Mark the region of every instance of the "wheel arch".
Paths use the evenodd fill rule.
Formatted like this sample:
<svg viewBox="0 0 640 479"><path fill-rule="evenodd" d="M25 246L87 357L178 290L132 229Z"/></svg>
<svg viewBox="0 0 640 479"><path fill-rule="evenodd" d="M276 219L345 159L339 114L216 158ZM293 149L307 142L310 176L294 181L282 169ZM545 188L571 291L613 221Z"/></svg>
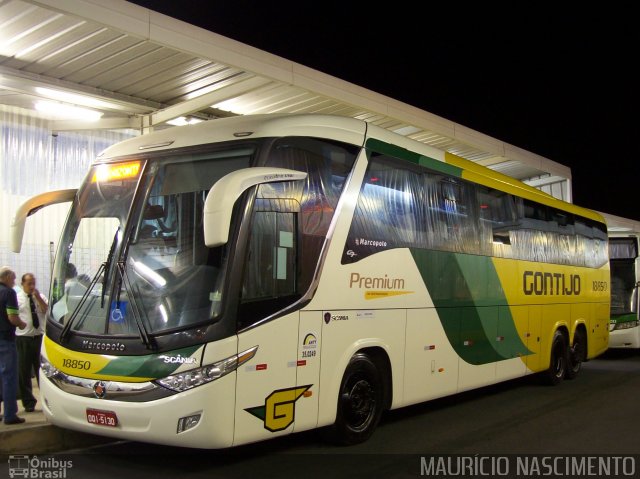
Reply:
<svg viewBox="0 0 640 479"><path fill-rule="evenodd" d="M588 355L588 343L589 337L586 322L583 320L579 320L575 325L575 326L572 338L571 345L574 343L576 334L579 332L583 333L586 339L585 346L587 349L585 352L585 359Z"/></svg>
<svg viewBox="0 0 640 479"><path fill-rule="evenodd" d="M552 339L556 331L558 331L562 333L568 345L572 344L571 343L571 338L567 324L563 323L561 323L557 325L553 332L552 337Z"/></svg>
<svg viewBox="0 0 640 479"><path fill-rule="evenodd" d="M391 408L393 397L393 384L392 377L393 373L390 359L386 350L379 346L374 346L372 347L367 347L359 350L353 355L363 353L370 357L376 364L382 376L384 404L384 409L387 410Z"/></svg>
<svg viewBox="0 0 640 479"><path fill-rule="evenodd" d="M340 358L331 367L332 373L328 374L327 370L321 371L321 381L320 394L323 399L320 402L318 414L318 427L332 424L336 419L339 389L347 367L351 359L358 353L368 354L380 367L386 368L384 376L385 400L384 405L386 409L390 409L394 399L393 388L393 368L391 359L392 355L389 346L380 339L370 338L357 341L344 350ZM328 363L322 359L322 368L324 369ZM396 371L396 375L401 373Z"/></svg>

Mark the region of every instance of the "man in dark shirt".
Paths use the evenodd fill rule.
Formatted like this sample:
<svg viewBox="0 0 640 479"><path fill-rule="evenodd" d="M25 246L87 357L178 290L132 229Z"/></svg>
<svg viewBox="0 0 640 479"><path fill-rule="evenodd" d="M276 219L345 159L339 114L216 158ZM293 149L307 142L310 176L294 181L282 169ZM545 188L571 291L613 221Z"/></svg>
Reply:
<svg viewBox="0 0 640 479"><path fill-rule="evenodd" d="M15 284L16 274L7 266L0 268L0 392L4 405L4 424L20 424L26 421L17 416L18 407L17 402L18 373L17 352L15 341L15 328L24 329L27 325L20 319L16 292L13 288Z"/></svg>

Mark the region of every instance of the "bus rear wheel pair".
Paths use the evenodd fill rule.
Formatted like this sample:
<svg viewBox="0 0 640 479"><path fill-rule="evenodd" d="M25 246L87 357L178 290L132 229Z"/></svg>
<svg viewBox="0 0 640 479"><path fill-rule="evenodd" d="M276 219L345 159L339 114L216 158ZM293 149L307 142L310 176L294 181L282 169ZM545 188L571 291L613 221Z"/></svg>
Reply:
<svg viewBox="0 0 640 479"><path fill-rule="evenodd" d="M566 336L562 331L558 330L555 333L552 342L551 349L550 366L545 375L546 382L552 385L557 385L564 379L572 379L576 378L582 368L582 364L586 357L586 335L582 329L577 329L574 335L573 346L569 346Z"/></svg>

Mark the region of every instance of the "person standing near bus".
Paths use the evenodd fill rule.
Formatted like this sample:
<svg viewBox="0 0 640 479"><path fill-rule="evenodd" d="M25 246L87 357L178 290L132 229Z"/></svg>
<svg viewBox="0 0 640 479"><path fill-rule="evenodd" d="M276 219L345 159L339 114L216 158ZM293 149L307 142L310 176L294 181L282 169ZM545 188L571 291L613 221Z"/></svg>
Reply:
<svg viewBox="0 0 640 479"><path fill-rule="evenodd" d="M17 353L15 341L15 329L25 329L26 324L20 319L16 293L14 289L16 276L11 268L5 266L0 268L0 382L1 388L0 392L4 405L4 424L20 424L26 421L17 416L17 398L18 376Z"/></svg>
<svg viewBox="0 0 640 479"><path fill-rule="evenodd" d="M26 412L33 412L37 401L33 394L32 387L32 373L34 371L39 384L40 350L44 332L45 316L48 306L45 300L37 289L35 276L31 273L27 273L22 276L21 281L22 290L17 295L20 319L27 325L24 329L16 331L16 344L18 356L18 384L19 396Z"/></svg>

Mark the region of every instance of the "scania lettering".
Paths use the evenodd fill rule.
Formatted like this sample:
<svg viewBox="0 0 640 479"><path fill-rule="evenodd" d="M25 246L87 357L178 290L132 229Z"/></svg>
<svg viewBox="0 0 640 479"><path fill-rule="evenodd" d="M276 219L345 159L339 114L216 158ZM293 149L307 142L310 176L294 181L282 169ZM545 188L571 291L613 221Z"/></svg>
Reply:
<svg viewBox="0 0 640 479"><path fill-rule="evenodd" d="M383 412L537 372L553 385L577 375L582 363L608 348L609 291L600 285L610 281L606 227L600 214L556 199L522 183L461 158L357 119L315 115L267 115L226 118L158 131L114 145L100 155L77 190L47 191L28 200L17 210L12 225L13 249L19 251L26 218L43 206L66 201L72 203L55 258L42 359L40 385L44 415L56 426L118 438L197 448L224 448L325 426L338 443L353 444L370 438Z"/></svg>
<svg viewBox="0 0 640 479"><path fill-rule="evenodd" d="M191 357L173 356L161 356L165 363L172 363L189 364L193 364L198 363L196 359Z"/></svg>

